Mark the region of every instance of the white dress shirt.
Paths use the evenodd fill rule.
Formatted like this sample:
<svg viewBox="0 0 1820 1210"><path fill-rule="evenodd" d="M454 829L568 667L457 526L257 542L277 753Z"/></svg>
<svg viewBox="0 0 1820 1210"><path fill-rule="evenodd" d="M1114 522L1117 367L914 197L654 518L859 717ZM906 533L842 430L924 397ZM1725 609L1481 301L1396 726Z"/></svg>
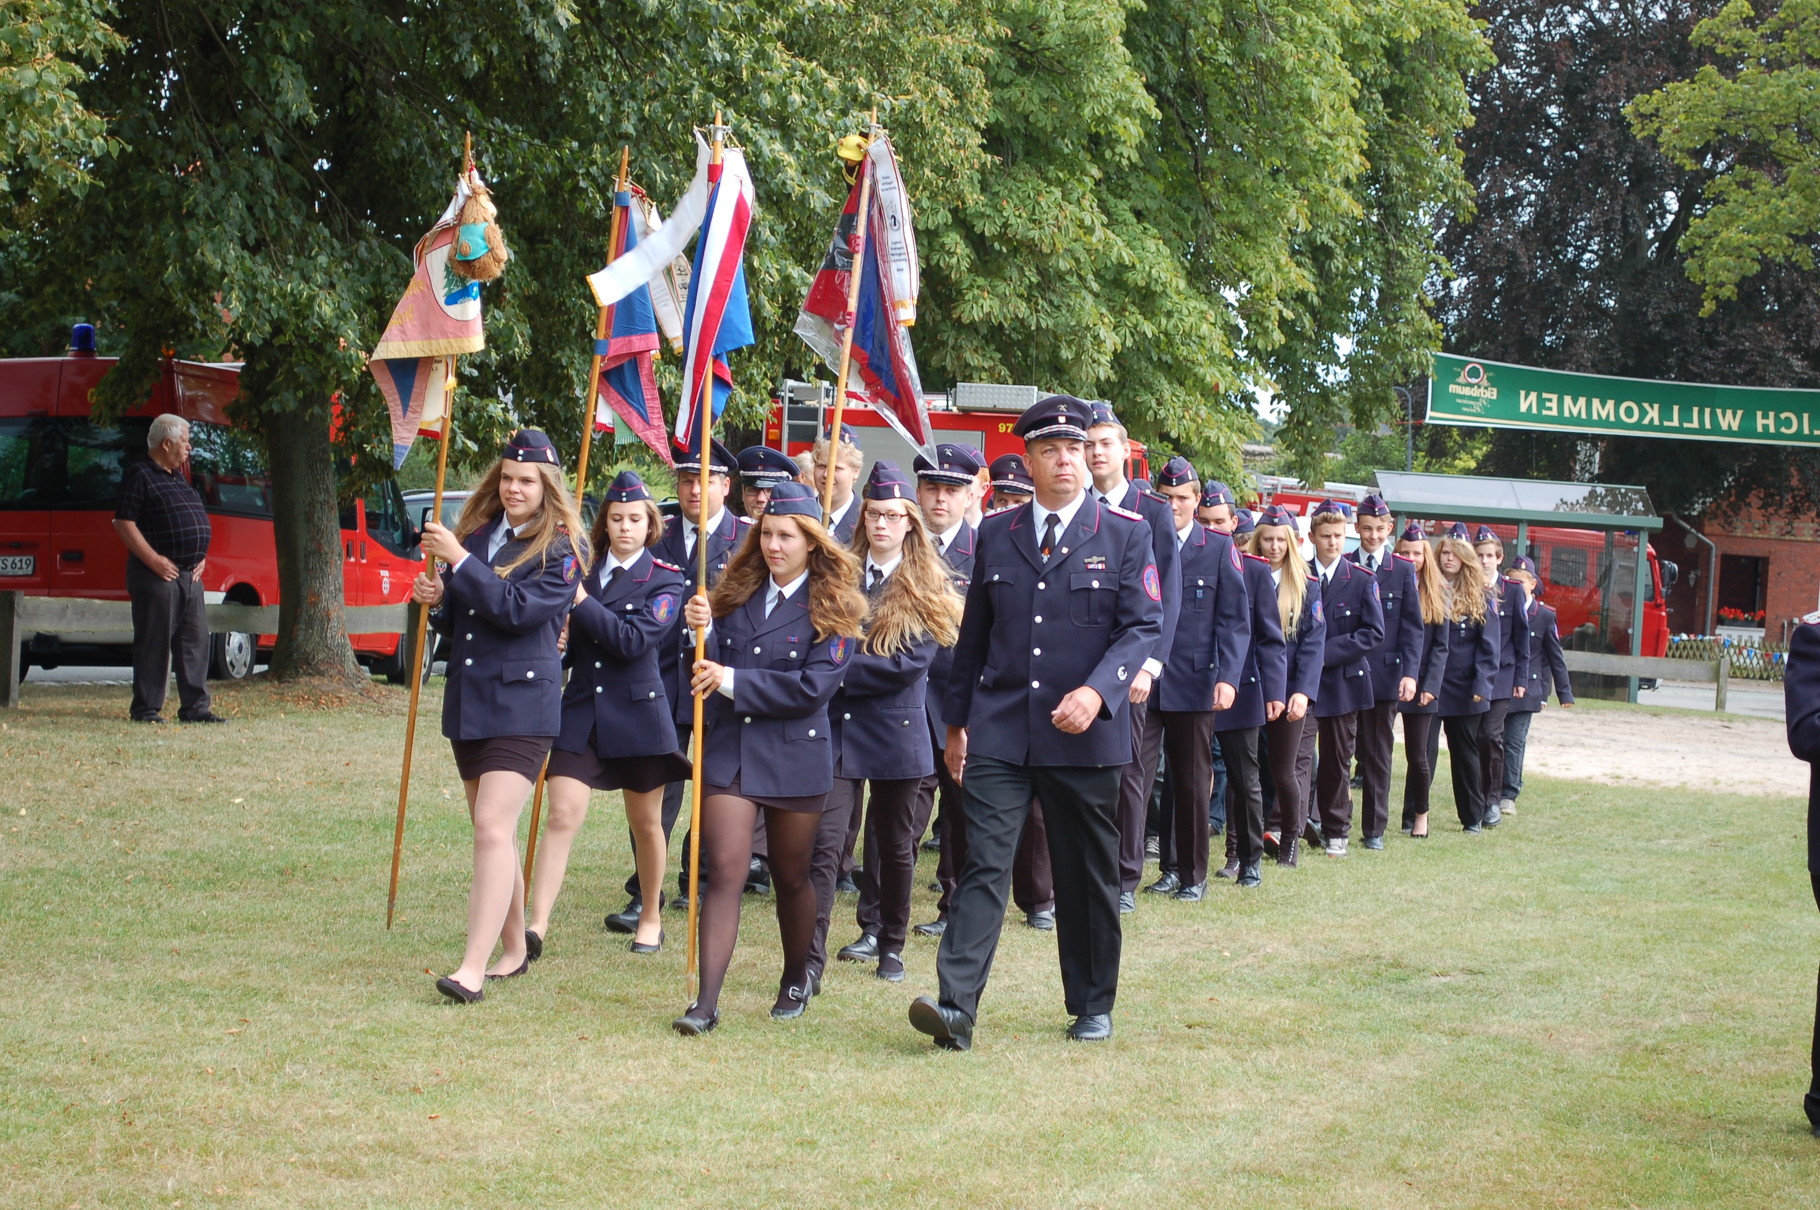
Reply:
<svg viewBox="0 0 1820 1210"><path fill-rule="evenodd" d="M642 551L634 554L627 560L623 562L608 549L605 553L598 574L599 585L604 589L608 584L611 573L614 569L630 569L637 561Z"/></svg>
<svg viewBox="0 0 1820 1210"><path fill-rule="evenodd" d="M780 586L773 577L767 580L765 603L765 614L768 618L780 601L793 599L806 583L809 573L806 568L800 575L788 584ZM730 700L734 698L735 669L724 666L718 691Z"/></svg>
<svg viewBox="0 0 1820 1210"><path fill-rule="evenodd" d="M486 558L489 563L505 545L509 536L517 536L532 525L531 520L518 527L510 527L503 512L488 538ZM466 552L449 567L452 573L471 557L471 552Z"/></svg>

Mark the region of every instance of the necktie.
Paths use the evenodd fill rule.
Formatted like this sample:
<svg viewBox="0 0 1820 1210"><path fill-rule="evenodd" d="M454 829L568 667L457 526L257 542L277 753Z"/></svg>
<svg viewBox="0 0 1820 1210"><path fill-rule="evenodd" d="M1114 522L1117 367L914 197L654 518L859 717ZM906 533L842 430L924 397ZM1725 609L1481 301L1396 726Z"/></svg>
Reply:
<svg viewBox="0 0 1820 1210"><path fill-rule="evenodd" d="M867 588L868 594L876 591L884 577L883 573L877 566L873 566L869 569L870 573L870 578Z"/></svg>
<svg viewBox="0 0 1820 1210"><path fill-rule="evenodd" d="M615 566L610 569L608 574L605 587L609 591L625 570L624 566Z"/></svg>
<svg viewBox="0 0 1820 1210"><path fill-rule="evenodd" d="M685 558L687 562L693 564L696 539L698 531L695 526L685 526Z"/></svg>
<svg viewBox="0 0 1820 1210"><path fill-rule="evenodd" d="M1044 532L1040 549L1041 558L1047 563L1057 542L1057 532L1059 519L1058 514L1052 512L1046 517Z"/></svg>
<svg viewBox="0 0 1820 1210"><path fill-rule="evenodd" d="M937 538L934 544L938 557L945 557L947 546L947 541L941 538Z"/></svg>

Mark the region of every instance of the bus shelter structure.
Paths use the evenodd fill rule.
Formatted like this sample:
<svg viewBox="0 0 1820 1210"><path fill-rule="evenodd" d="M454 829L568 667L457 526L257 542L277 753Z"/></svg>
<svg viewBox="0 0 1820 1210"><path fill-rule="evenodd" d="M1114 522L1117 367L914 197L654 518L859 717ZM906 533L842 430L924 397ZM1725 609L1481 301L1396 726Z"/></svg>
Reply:
<svg viewBox="0 0 1820 1210"><path fill-rule="evenodd" d="M1655 512L1647 490L1639 486L1526 480L1377 470L1375 477L1379 493L1398 517L1513 524L1517 527L1516 550L1528 553L1531 525L1603 532L1609 542L1621 533L1635 538L1636 546L1629 655L1641 658L1644 632L1644 608L1650 585L1650 570L1646 550L1650 534L1663 528L1663 521ZM1628 677L1628 700L1637 701L1639 677Z"/></svg>

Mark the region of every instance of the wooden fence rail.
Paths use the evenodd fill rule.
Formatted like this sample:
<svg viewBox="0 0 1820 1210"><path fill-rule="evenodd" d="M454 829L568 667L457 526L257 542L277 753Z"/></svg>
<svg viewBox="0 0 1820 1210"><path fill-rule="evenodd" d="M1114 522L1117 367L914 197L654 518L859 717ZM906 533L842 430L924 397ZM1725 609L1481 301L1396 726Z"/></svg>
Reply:
<svg viewBox="0 0 1820 1210"><path fill-rule="evenodd" d="M1563 653L1566 665L1570 672L1638 678L1668 679L1713 683L1715 687L1715 711L1723 712L1726 708L1732 661L1728 655L1715 660L1696 660L1662 657L1646 657L1568 650Z"/></svg>

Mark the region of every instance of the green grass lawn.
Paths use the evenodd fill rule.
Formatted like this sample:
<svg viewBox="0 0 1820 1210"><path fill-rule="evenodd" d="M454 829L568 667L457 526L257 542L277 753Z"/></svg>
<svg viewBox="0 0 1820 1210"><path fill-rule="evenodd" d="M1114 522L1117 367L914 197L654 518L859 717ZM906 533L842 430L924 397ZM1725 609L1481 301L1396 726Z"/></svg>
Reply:
<svg viewBox="0 0 1820 1210"><path fill-rule="evenodd" d="M1222 885L1200 906L1144 900L1129 921L1115 1041L1101 1047L1066 1044L1053 937L1009 923L972 1054L938 1053L904 1022L909 999L934 987L934 942L914 940L901 987L840 963L802 1021L768 1019L779 968L771 901L750 898L717 1034L685 1041L668 1024L688 1002L678 915L664 954L641 960L599 926L629 865L620 805L603 794L582 838L544 960L473 1008L446 1004L428 974L453 968L462 942L470 837L453 768L426 701L396 927L382 927L402 728L401 692L378 704L325 702L255 687L226 690L232 728L140 727L123 722L125 689L26 685L23 708L1 718L0 896L8 941L0 1007L0 1206L375 1207L411 1206L1508 1207L1808 1206L1820 1201L1820 1147L1800 1117L1820 934L1803 867L1804 803L1534 782L1517 820L1479 838L1449 828L1443 788L1432 839L1277 873L1251 894ZM933 858L923 859L914 918L932 916ZM852 940L852 897L841 897L831 945Z"/></svg>

